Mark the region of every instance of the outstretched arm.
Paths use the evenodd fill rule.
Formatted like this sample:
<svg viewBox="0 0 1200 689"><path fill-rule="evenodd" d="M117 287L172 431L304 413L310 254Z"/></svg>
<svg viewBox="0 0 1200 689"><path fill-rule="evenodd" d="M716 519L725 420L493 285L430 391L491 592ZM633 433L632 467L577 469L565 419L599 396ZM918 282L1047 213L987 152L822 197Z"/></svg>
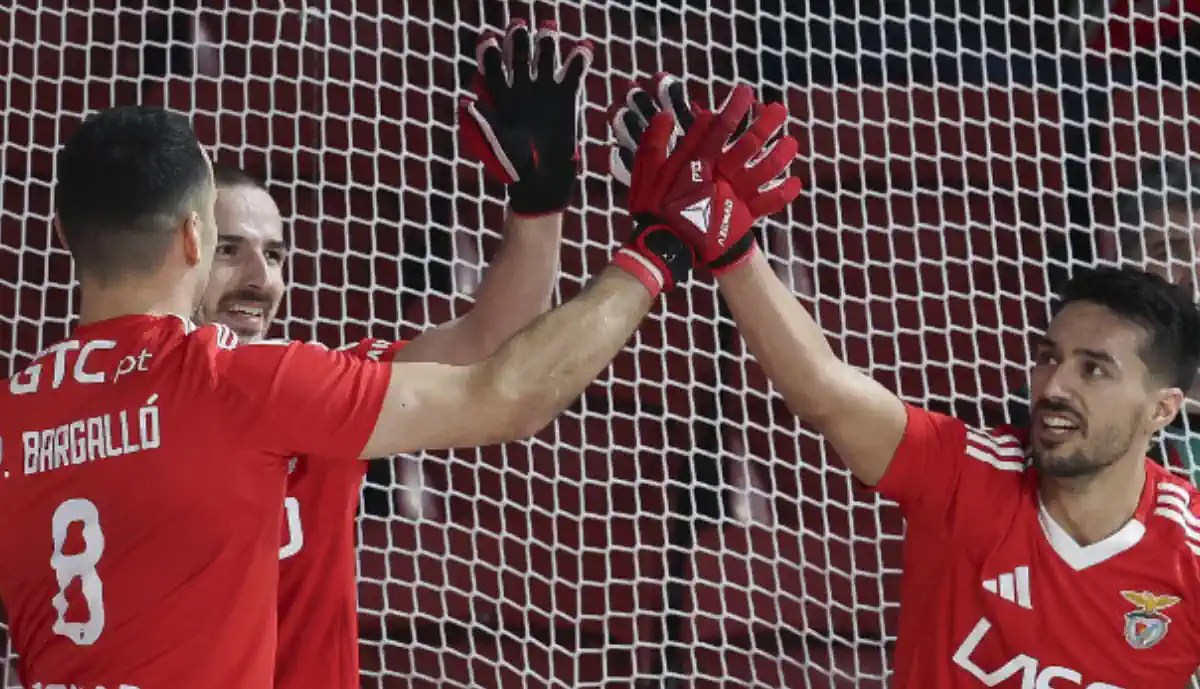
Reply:
<svg viewBox="0 0 1200 689"><path fill-rule="evenodd" d="M243 430L274 429L259 441L284 457L295 453L345 456L349 446L362 458L389 456L417 450L471 446L521 439L537 432L578 397L628 340L658 295L687 277L697 259L724 264L742 263L747 254L745 236L758 215L732 193L728 183L716 174L713 160L750 104L743 100L741 110L700 118L676 144L672 117L659 113L649 123L634 159L628 207L635 219L633 232L605 270L576 298L537 319L484 360L464 367L435 363L380 363L291 343L272 352L232 354L219 372L230 384L222 410L251 410L244 418L236 415ZM690 210L702 202L720 211L701 215ZM764 143L747 149L747 159L756 158ZM267 391L278 404L264 404L263 391Z"/></svg>
<svg viewBox="0 0 1200 689"><path fill-rule="evenodd" d="M833 352L818 325L771 269L766 259L759 254L746 264L718 276L720 289L751 352L787 403L791 411L825 436L848 467L865 484L874 485L882 478L904 434L907 420L906 410L900 399L873 379L839 359Z"/></svg>
<svg viewBox="0 0 1200 689"><path fill-rule="evenodd" d="M628 208L638 222L631 238L614 256L613 263L580 296L540 318L481 363L457 369L433 364L396 364L376 429L363 456L395 454L419 448L433 449L491 443L525 437L536 432L571 402L617 353L648 310L652 296L677 283L690 272L696 259L728 266L744 263L753 242L744 241L758 215L733 194L729 184L715 172L714 159L753 102L744 91L733 109L700 117L672 150L673 118L659 113L648 124L633 162ZM785 170L788 156L765 155L769 180ZM738 148L748 160L757 158L768 136ZM718 211L699 215L688 210L702 203ZM794 139L783 138L789 147L796 145Z"/></svg>
<svg viewBox="0 0 1200 689"><path fill-rule="evenodd" d="M487 176L508 186L509 207L504 229L504 244L477 291L473 308L463 317L429 330L409 343L399 355L403 360L466 364L481 360L548 307L557 270L563 211L570 203L580 169L579 145L583 84L592 60L592 45L563 38L553 24L544 24L534 32L520 20L512 22L502 36L485 30L476 46L477 72L472 94L460 104L458 127L462 152L482 162Z"/></svg>
<svg viewBox="0 0 1200 689"><path fill-rule="evenodd" d="M507 218L501 246L494 260L490 263L474 296L474 304L463 316L423 332L406 345L397 355L398 360L466 364L482 360L548 308L558 271L563 213L557 213L527 218L510 212Z"/></svg>
<svg viewBox="0 0 1200 689"><path fill-rule="evenodd" d="M730 242L733 247L723 260L706 259L749 349L796 415L815 426L832 444L849 468L864 482L874 486L883 476L905 432L908 411L897 397L835 356L819 327L770 268L745 225L742 229L746 241ZM799 193L800 183L785 172L799 147L793 138L783 135L775 145L766 144L783 128L788 115L780 103L754 107L749 117L742 118L749 91L740 85L732 91L719 115L729 121L742 123L730 144L722 147L716 157L716 169L756 218L782 211ZM616 111L611 122L618 144L613 153L613 171L618 179L628 178L633 158L644 144L644 123L657 112L673 112L681 123L696 122L712 113L702 108L696 109L682 81L668 75L661 75L629 91L625 107ZM767 155L753 155L768 145Z"/></svg>
<svg viewBox="0 0 1200 689"><path fill-rule="evenodd" d="M375 430L362 453L365 458L419 450L483 445L523 438L535 434L571 403L619 352L649 310L654 297L639 280L620 268L608 267L578 297L540 317L487 358L471 366L455 366L433 363L393 363L391 380Z"/></svg>

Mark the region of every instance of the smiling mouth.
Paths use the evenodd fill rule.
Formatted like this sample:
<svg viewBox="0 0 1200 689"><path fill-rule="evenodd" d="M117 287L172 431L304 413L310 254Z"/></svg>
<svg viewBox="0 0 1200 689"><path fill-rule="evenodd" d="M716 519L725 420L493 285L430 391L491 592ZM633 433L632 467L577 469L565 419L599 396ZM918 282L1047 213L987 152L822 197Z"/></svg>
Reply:
<svg viewBox="0 0 1200 689"><path fill-rule="evenodd" d="M239 305L228 306L223 312L236 317L262 319L265 315L265 310L263 306Z"/></svg>
<svg viewBox="0 0 1200 689"><path fill-rule="evenodd" d="M1041 435L1048 440L1063 440L1080 431L1081 423L1072 415L1055 412L1039 412L1036 419Z"/></svg>

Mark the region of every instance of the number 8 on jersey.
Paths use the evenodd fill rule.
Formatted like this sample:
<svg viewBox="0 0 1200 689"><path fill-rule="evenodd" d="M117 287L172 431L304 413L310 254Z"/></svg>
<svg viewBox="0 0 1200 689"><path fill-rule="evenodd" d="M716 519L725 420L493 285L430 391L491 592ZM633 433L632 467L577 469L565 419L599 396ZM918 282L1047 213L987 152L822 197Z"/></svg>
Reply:
<svg viewBox="0 0 1200 689"><path fill-rule="evenodd" d="M65 501L55 510L52 520L52 531L54 547L50 565L56 573L59 590L51 601L58 614L52 631L72 640L77 645L93 645L103 632L105 620L102 582L96 569L104 550L105 542L97 508L89 500L76 498ZM67 591L75 579L79 579L89 615L87 622L66 622L68 608ZM63 552L71 526L76 523L82 523L84 547L82 552L68 555Z"/></svg>

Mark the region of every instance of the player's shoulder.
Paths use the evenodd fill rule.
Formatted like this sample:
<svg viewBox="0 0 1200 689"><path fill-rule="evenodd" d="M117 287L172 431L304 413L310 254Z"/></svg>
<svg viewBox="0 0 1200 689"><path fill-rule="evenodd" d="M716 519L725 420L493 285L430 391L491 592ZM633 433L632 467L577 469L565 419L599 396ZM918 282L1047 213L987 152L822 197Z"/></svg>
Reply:
<svg viewBox="0 0 1200 689"><path fill-rule="evenodd" d="M1147 530L1159 536L1174 549L1183 554L1188 554L1200 567L1200 492L1190 481L1171 472L1157 463L1147 461L1147 479L1149 491L1154 503L1148 506L1146 518Z"/></svg>
<svg viewBox="0 0 1200 689"><path fill-rule="evenodd" d="M293 348L315 349L328 352L328 348L321 343L281 338L250 340L241 340L231 328L219 323L198 326L190 335L192 344L203 351L209 359L220 360L231 357L279 356L282 351Z"/></svg>
<svg viewBox="0 0 1200 689"><path fill-rule="evenodd" d="M1007 425L1000 425L988 428L984 427L976 427L963 423L966 439L964 452L967 457L982 466L1008 475L1019 476L1024 474L1029 467L1027 448L1028 433L1024 428Z"/></svg>
<svg viewBox="0 0 1200 689"><path fill-rule="evenodd" d="M62 390L66 394L77 388L84 391L92 390L92 385L147 378L143 374L151 371L172 373L172 358L185 349L189 338L198 328L189 320L177 315L157 316L140 315L114 318L82 326L69 336L46 347L20 366L4 382L0 398L9 397L20 399L27 395Z"/></svg>
<svg viewBox="0 0 1200 689"><path fill-rule="evenodd" d="M394 341L372 338L367 338L354 342L350 342L338 350L360 358L376 361L387 362L393 361L408 342L403 340Z"/></svg>

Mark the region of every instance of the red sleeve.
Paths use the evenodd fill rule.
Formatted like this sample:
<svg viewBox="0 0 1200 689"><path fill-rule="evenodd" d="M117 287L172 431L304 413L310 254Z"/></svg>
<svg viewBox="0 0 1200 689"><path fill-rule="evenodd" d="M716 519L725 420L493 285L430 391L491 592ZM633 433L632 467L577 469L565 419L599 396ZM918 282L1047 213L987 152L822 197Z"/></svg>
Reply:
<svg viewBox="0 0 1200 689"><path fill-rule="evenodd" d="M340 351L348 352L360 358L382 362L390 362L395 361L399 352L409 341L405 340L395 341L382 340L371 338L367 338L344 347Z"/></svg>
<svg viewBox="0 0 1200 689"><path fill-rule="evenodd" d="M219 346L212 360L213 389L222 415L221 427L238 433L243 443L255 443L272 452L285 456L304 455L316 457L358 458L376 425L390 379L391 366L345 352L330 351L321 345L281 341Z"/></svg>
<svg viewBox="0 0 1200 689"><path fill-rule="evenodd" d="M907 422L903 437L884 476L875 488L884 496L896 502L908 517L921 513L938 518L954 518L958 509L973 509L995 503L990 499L1005 478L1020 480L1025 466L1023 444L1018 436L1004 429L990 432L970 428L959 419L907 405Z"/></svg>

